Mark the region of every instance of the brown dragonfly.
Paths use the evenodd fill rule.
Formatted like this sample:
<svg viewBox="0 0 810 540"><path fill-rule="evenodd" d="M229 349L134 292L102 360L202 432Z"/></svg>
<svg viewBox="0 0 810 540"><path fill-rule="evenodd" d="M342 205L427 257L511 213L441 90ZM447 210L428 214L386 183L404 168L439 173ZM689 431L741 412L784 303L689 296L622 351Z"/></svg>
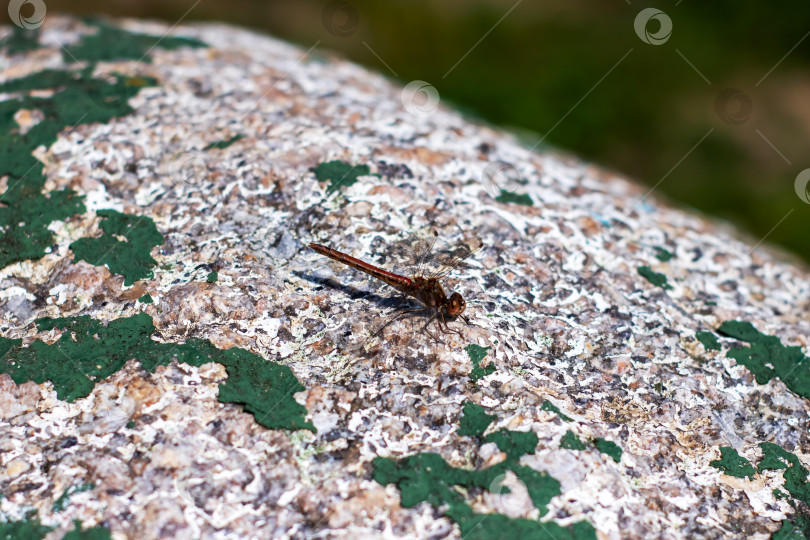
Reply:
<svg viewBox="0 0 810 540"><path fill-rule="evenodd" d="M470 320L463 314L466 308L466 302L459 292L453 292L448 297L439 281L453 270L466 259L481 250L482 246L479 242L474 248L467 245L461 245L443 256L437 256L433 250L436 239L435 231L434 236L426 242L415 242L416 246L411 248L417 264L417 272L410 277L390 272L327 246L311 242L308 247L323 255L361 271L388 284L405 295L415 298L424 308L403 310L374 333L379 334L384 328L396 320L411 313L430 311L431 315L425 325L425 330L433 319L437 320L440 330L445 333L454 333L461 335L460 331L451 329L446 322L460 317L470 326ZM435 264L438 268L431 273L424 274L422 270L425 264Z"/></svg>

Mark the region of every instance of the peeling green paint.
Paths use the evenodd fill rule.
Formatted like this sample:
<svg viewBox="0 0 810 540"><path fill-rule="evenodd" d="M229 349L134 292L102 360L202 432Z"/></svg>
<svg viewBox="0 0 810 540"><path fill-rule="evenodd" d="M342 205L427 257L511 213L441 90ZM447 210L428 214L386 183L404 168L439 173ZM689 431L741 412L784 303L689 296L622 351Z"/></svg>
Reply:
<svg viewBox="0 0 810 540"><path fill-rule="evenodd" d="M0 177L8 175L8 188L0 197L0 268L19 261L41 259L54 242L54 235L48 228L49 224L86 212L82 197L70 189L43 193L45 180L43 164L33 156L34 150L41 146L50 147L62 130L84 124L101 123L130 114L134 110L127 104L143 87L156 85L156 79L143 76L132 77L113 73L97 78L93 76L95 62L131 59L149 62L148 53L154 48L172 49L183 46L198 47L206 46L202 41L189 38L158 36L132 33L94 19L86 19L86 23L99 28L95 34L82 37L78 43L62 48L66 62L90 61L90 65L78 70L45 70L0 84L0 93L12 94L11 98L0 102ZM38 47L38 31L16 29L2 44L10 54ZM24 109L41 111L46 118L22 134L14 119L16 113ZM45 97L28 95L33 90L52 90L52 95Z"/></svg>
<svg viewBox="0 0 810 540"><path fill-rule="evenodd" d="M667 282L667 277L663 274L654 271L648 266L640 266L637 270L638 274L645 278L650 283L663 289L668 290L673 289Z"/></svg>
<svg viewBox="0 0 810 540"><path fill-rule="evenodd" d="M655 246L656 253L655 256L659 261L663 262L667 262L674 258L675 255L671 252L659 246Z"/></svg>
<svg viewBox="0 0 810 540"><path fill-rule="evenodd" d="M218 278L218 273L215 271L211 271L207 276L206 281L209 283L213 283L217 282Z"/></svg>
<svg viewBox="0 0 810 540"><path fill-rule="evenodd" d="M400 489L402 507L410 508L424 501L437 508L443 508L444 514L458 524L462 535L466 539L492 540L501 538L556 539L596 539L595 529L587 522L578 522L564 528L553 522L542 522L521 518L512 518L499 514L480 514L475 512L456 487L483 489L496 494L509 493L503 482L506 472L511 471L523 483L534 505L542 516L548 512L547 505L553 498L561 493L560 483L548 474L518 464L522 455L534 453L538 440L534 432L519 432L502 429L488 436L485 442L494 442L507 456L505 460L486 469L472 470L452 467L437 453L423 453L397 460L378 457L373 460L373 477L380 485L395 484ZM475 425L464 430L481 435L491 421L480 406L467 401L463 417Z"/></svg>
<svg viewBox="0 0 810 540"><path fill-rule="evenodd" d="M573 450L585 450L587 447L579 438L573 431L569 430L561 437L560 444L560 448L568 449Z"/></svg>
<svg viewBox="0 0 810 540"><path fill-rule="evenodd" d="M711 332L705 331L700 331L696 333L696 339L702 343L704 347L708 350L721 350L721 346L715 334Z"/></svg>
<svg viewBox="0 0 810 540"><path fill-rule="evenodd" d="M561 412L558 407L557 407L549 401L544 401L540 408L542 410L553 412L557 414L561 419L569 423L572 419Z"/></svg>
<svg viewBox="0 0 810 540"><path fill-rule="evenodd" d="M598 451L609 456L617 463L621 462L622 451L621 447L614 442L601 438L594 438L592 442Z"/></svg>
<svg viewBox="0 0 810 540"><path fill-rule="evenodd" d="M6 38L0 41L0 49L5 48L7 54L11 55L23 53L39 49L41 46L39 42L40 29L27 29L16 26L12 26L12 33Z"/></svg>
<svg viewBox="0 0 810 540"><path fill-rule="evenodd" d="M760 443L763 455L758 466L758 473L767 470L785 470L783 477L785 481L783 486L792 497L806 504L810 504L810 481L808 481L808 469L803 466L796 455L785 450L781 446L771 443Z"/></svg>
<svg viewBox="0 0 810 540"><path fill-rule="evenodd" d="M478 437L482 435L493 421L496 419L496 415L490 415L485 412L484 408L470 401L466 401L463 407L463 414L459 422L458 434L464 436L474 436Z"/></svg>
<svg viewBox="0 0 810 540"><path fill-rule="evenodd" d="M465 538L480 538L484 539L503 538L503 533L512 533L506 537L544 538L536 535L543 530L557 534L557 538L572 538L571 532L551 522L541 523L525 519L514 519L498 514L476 514L454 487L480 488L495 493L502 493L505 488L501 485L504 473L515 465L502 463L479 471L466 470L450 466L436 453L423 453L397 460L375 458L373 477L380 484L396 484L400 490L402 507L410 508L425 501L438 508L448 504L444 513L458 524ZM534 489L529 491L534 503L539 505L541 515L547 513L546 504L560 492L559 482L547 475L530 469L537 476L531 477L523 471L527 467L514 467L520 470L514 474L527 478ZM492 519L500 525L493 530L485 524ZM521 532L523 536L512 536Z"/></svg>
<svg viewBox="0 0 810 540"><path fill-rule="evenodd" d="M530 431L525 432L502 429L491 434L485 438L486 442L494 442L502 452L506 453L508 457L516 460L521 456L527 454L533 454L534 450L538 443L538 437L534 432Z"/></svg>
<svg viewBox="0 0 810 540"><path fill-rule="evenodd" d="M38 540L44 538L53 528L42 525L35 513L34 514L27 517L27 519L18 521L0 521L0 539L5 540Z"/></svg>
<svg viewBox="0 0 810 540"><path fill-rule="evenodd" d="M530 196L524 193L520 194L505 190L501 189L499 195L494 199L498 202L503 203L511 203L523 205L528 206L533 206L533 202Z"/></svg>
<svg viewBox="0 0 810 540"><path fill-rule="evenodd" d="M69 245L74 252L74 263L83 260L95 266L107 265L111 272L125 277L124 286L132 285L137 280L154 277L151 270L158 262L149 254L153 248L163 243L164 239L156 227L152 219L147 217L123 214L114 210L100 210L96 213L102 218L100 227L104 234L96 238L82 238ZM118 238L125 237L125 241Z"/></svg>
<svg viewBox="0 0 810 540"><path fill-rule="evenodd" d="M244 138L243 134L237 134L225 140L222 140L211 143L205 147L205 150L216 149L224 149L230 146L236 142Z"/></svg>
<svg viewBox="0 0 810 540"><path fill-rule="evenodd" d="M0 339L0 351L7 351L0 361L0 372L9 373L17 385L31 380L38 384L51 381L59 398L71 402L88 395L97 384L119 370L131 359L137 359L146 371L153 372L160 365L168 365L173 359L196 367L214 361L224 366L229 378L219 385L220 402L241 404L262 425L271 429L315 429L311 422L305 421L306 409L294 400L292 395L305 389L288 367L266 360L260 356L236 347L225 350L216 349L207 339L191 338L184 344L162 344L150 339L155 330L151 317L144 312L131 317L112 320L106 326L88 316L65 318L43 318L36 321L39 330L64 329L61 337L50 346L39 340L24 348L19 340Z"/></svg>
<svg viewBox="0 0 810 540"><path fill-rule="evenodd" d="M150 294L147 293L139 297L138 301L145 304L152 304L155 302L154 301Z"/></svg>
<svg viewBox="0 0 810 540"><path fill-rule="evenodd" d="M53 512L61 512L66 508L72 495L78 493L89 491L95 488L95 484L91 483L85 483L87 484L82 484L71 486L65 489L61 496L53 503Z"/></svg>
<svg viewBox="0 0 810 540"><path fill-rule="evenodd" d="M772 535L771 540L807 540L808 538L807 534L810 534L810 523L806 523L805 531L801 529L803 528L795 525L788 520L784 520L780 529Z"/></svg>
<svg viewBox="0 0 810 540"><path fill-rule="evenodd" d="M482 378L495 372L495 366L493 360L485 367L481 367L481 362L485 357L490 347L482 347L475 344L471 344L464 348L474 366L469 375L472 380L476 382Z"/></svg>
<svg viewBox="0 0 810 540"><path fill-rule="evenodd" d="M751 347L733 347L725 354L750 370L758 384L765 384L773 378L777 377L783 381L788 389L805 398L810 398L810 359L803 355L799 346L784 346L777 337L764 334L758 331L749 322L741 321L726 321L721 324L717 332L723 335L749 343Z"/></svg>
<svg viewBox="0 0 810 540"><path fill-rule="evenodd" d="M74 529L68 532L61 540L112 540L111 532L107 529L100 526L93 527L89 529L82 529L82 525L80 520L73 520Z"/></svg>
<svg viewBox="0 0 810 540"><path fill-rule="evenodd" d="M82 36L77 44L63 46L63 57L65 62L88 61L92 62L122 60L134 60L147 63L152 62L149 54L152 50L158 47L165 50L172 50L184 47L200 48L209 46L198 39L186 37L163 36L135 33L110 25L96 18L85 18L83 22L98 29L96 33Z"/></svg>
<svg viewBox="0 0 810 540"><path fill-rule="evenodd" d="M312 169L316 177L319 182L331 182L327 188L327 197L339 189L351 186L356 183L359 178L363 176L381 176L378 174L372 174L368 165L352 165L346 162L338 160L320 163L316 168Z"/></svg>
<svg viewBox="0 0 810 540"><path fill-rule="evenodd" d="M730 447L720 447L721 459L710 461L710 466L714 467L720 470L725 474L739 478L747 477L752 480L756 471L749 461L745 458L739 455L736 450Z"/></svg>
<svg viewBox="0 0 810 540"><path fill-rule="evenodd" d="M0 268L19 261L40 259L54 242L53 233L47 228L51 223L85 212L83 198L70 189L43 193L46 180L43 163L34 157L33 153L39 146L50 147L63 129L83 124L102 122L131 113L133 109L126 102L144 86L155 84L155 79L119 77L108 80L92 78L92 67L78 71L44 70L0 84L0 93L8 93L15 97L0 102L0 177L8 175L8 188L0 197ZM46 118L22 134L14 118L17 112L24 109L41 111ZM52 90L53 94L47 97L31 96L28 92L42 89ZM113 103L107 103L106 98L114 98Z"/></svg>

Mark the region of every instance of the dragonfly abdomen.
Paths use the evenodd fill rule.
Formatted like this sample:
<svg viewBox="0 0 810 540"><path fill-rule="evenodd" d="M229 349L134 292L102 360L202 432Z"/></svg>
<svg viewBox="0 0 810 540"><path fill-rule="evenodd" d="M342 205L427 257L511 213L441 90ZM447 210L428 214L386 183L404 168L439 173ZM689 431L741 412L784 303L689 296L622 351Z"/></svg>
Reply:
<svg viewBox="0 0 810 540"><path fill-rule="evenodd" d="M350 256L344 253L320 244L311 243L310 247L317 252L334 260L342 263L375 277L400 290L407 289L413 286L412 281L407 277L392 273Z"/></svg>

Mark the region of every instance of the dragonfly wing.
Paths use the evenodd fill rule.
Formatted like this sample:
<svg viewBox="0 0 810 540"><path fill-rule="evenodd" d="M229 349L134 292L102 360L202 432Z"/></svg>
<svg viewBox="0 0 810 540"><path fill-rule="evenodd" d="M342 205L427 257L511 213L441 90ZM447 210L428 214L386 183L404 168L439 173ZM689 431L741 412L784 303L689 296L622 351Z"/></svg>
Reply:
<svg viewBox="0 0 810 540"><path fill-rule="evenodd" d="M437 264L434 266L435 270L429 277L441 278L446 276L457 268L463 265L464 261L475 255L482 250L483 245L480 241L468 242L463 241L446 251L438 253L436 257Z"/></svg>

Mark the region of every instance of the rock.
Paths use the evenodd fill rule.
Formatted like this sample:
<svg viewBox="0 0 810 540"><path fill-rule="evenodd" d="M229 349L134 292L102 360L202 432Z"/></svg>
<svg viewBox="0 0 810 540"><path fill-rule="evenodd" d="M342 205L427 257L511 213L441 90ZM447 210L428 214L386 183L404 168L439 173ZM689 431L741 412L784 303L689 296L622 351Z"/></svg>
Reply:
<svg viewBox="0 0 810 540"><path fill-rule="evenodd" d="M105 528L118 537L456 537L473 538L766 537L806 526L810 499L810 377L807 269L738 235L727 226L657 200L647 189L570 156L523 147L511 134L479 125L442 106L437 89L418 80L402 89L378 74L332 57L229 26L77 19L49 14L39 30L1 29L0 128L9 134L0 165L0 283L0 444L2 464L0 521L67 531L75 525ZM484 247L442 279L447 289L464 295L469 322L449 320L450 334L421 316L385 323L403 306L391 288L307 248L313 241L396 271L406 251L429 240L436 230L438 254L452 255L451 245L483 243Z"/></svg>

